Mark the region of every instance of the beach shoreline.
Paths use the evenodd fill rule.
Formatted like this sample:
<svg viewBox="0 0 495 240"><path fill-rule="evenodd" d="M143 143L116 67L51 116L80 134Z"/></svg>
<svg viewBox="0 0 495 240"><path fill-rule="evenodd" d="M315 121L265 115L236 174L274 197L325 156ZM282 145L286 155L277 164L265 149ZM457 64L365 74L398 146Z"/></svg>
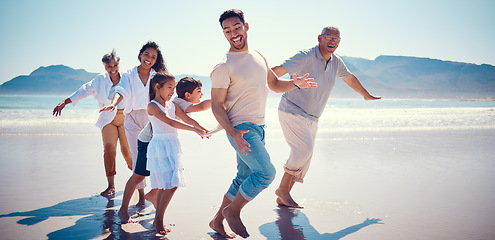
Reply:
<svg viewBox="0 0 495 240"><path fill-rule="evenodd" d="M492 184L495 179L495 164L490 160L494 152L491 143L495 142L495 130L464 130L353 132L323 132L319 134L311 167L304 184L294 186L293 197L306 208L299 210L290 210L276 207L274 191L280 180L283 164L288 154L288 148L281 133L267 129L267 148L277 169L277 177L270 187L264 191L243 211L244 221L253 239L280 239L283 234L298 234L306 239L382 239L486 239L495 236L495 232L489 225L495 221L495 191ZM2 163L6 166L0 172L7 180L0 184L0 198L3 203L0 209L0 228L3 239L28 238L60 238L99 239L116 236L125 239L151 239L156 238L150 230L154 212L149 202L144 210L131 206L130 210L140 222L136 224L119 224L116 215L125 183L130 175L121 156L117 156L116 198L110 201L97 194L106 187L102 157L101 136L94 134L26 135L0 135ZM193 134L181 132L180 139L183 147L187 186L178 190L165 215L165 222L173 231L167 239L218 239L208 226L235 172L234 154L223 132L203 140ZM195 146L197 150L189 151L187 146ZM134 195L131 205L138 201Z"/></svg>

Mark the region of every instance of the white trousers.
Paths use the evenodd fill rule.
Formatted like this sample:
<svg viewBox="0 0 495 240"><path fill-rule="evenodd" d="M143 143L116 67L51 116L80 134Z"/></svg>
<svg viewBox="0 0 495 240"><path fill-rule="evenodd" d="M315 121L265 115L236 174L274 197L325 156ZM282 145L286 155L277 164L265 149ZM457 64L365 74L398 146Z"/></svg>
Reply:
<svg viewBox="0 0 495 240"><path fill-rule="evenodd" d="M138 153L137 140L138 136L141 131L147 124L149 120L148 117L147 110L144 109L140 110L134 110L129 113L125 115L124 126L127 139L130 149L132 156L132 170L135 170L136 164ZM144 189L146 186L146 181L145 179L137 185L136 189Z"/></svg>

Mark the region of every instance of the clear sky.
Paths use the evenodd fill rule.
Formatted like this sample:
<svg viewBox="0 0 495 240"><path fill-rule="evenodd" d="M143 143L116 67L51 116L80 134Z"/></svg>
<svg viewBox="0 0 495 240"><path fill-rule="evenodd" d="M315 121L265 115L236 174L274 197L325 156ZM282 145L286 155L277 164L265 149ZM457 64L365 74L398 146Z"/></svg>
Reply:
<svg viewBox="0 0 495 240"><path fill-rule="evenodd" d="M150 40L158 43L164 55L169 71L174 74L184 74L209 75L212 68L228 50L229 46L221 30L218 20L219 16L225 9L236 8L243 10L250 27L248 34L249 47L260 51L267 59L270 66L277 65L300 49L312 47L317 44L317 36L325 25L336 25L340 27L342 40L336 53L345 56L373 59L380 55L414 56L470 63L495 65L495 1L491 0L400 0L337 0L292 0L208 1L192 0L104 1L88 0L82 1L56 0L0 0L0 84L19 75L27 75L39 67L60 64L97 73L105 71L100 58L114 48L121 57L121 71L139 65L137 58L139 50L144 43Z"/></svg>

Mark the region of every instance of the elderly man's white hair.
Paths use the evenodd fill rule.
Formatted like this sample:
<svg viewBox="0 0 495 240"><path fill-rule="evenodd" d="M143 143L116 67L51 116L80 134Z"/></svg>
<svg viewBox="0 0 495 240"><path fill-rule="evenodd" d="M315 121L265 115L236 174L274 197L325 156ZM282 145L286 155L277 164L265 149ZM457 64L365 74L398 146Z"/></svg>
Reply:
<svg viewBox="0 0 495 240"><path fill-rule="evenodd" d="M322 35L328 30L334 30L339 32L340 34L340 31L338 27L334 25L327 25L329 26L325 26L322 31L321 33Z"/></svg>

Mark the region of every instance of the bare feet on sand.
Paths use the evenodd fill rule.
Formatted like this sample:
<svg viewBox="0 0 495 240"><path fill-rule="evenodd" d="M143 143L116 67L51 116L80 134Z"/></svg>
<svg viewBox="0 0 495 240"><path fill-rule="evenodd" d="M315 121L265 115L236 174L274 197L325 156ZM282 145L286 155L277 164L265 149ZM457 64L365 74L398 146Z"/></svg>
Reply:
<svg viewBox="0 0 495 240"><path fill-rule="evenodd" d="M240 213L236 213L232 212L231 207L229 206L225 208L224 208L222 212L222 213L226 220L229 225L229 226L234 233L242 237L242 238L246 238L250 236L242 222L240 218Z"/></svg>
<svg viewBox="0 0 495 240"><path fill-rule="evenodd" d="M146 202L145 197L140 197L137 203L136 202L136 206L144 207Z"/></svg>
<svg viewBox="0 0 495 240"><path fill-rule="evenodd" d="M154 222L153 225L154 227L157 232L158 233L162 235L166 235L171 232L171 229L166 227L162 224L157 224L156 226ZM158 225L160 226L157 226Z"/></svg>
<svg viewBox="0 0 495 240"><path fill-rule="evenodd" d="M102 192L100 194L101 196L108 197L113 197L115 194L115 188L114 186L110 186Z"/></svg>
<svg viewBox="0 0 495 240"><path fill-rule="evenodd" d="M303 207L297 204L292 198L289 192L278 189L275 192L278 197L276 201L278 205L283 206L297 208L303 208Z"/></svg>
<svg viewBox="0 0 495 240"><path fill-rule="evenodd" d="M120 211L119 209L118 214L118 215L122 223L122 224L129 223L135 223L136 221L129 216L128 212Z"/></svg>
<svg viewBox="0 0 495 240"><path fill-rule="evenodd" d="M232 239L230 238L235 238L236 235L233 233L227 233L225 230L223 223L223 217L220 219L218 219L215 215L215 217L209 224L210 228L216 232L217 233L226 238Z"/></svg>
<svg viewBox="0 0 495 240"><path fill-rule="evenodd" d="M155 209L157 209L157 201L156 203L157 197L157 191L154 189L151 190L151 191L144 195L146 196L144 196L145 200L146 200L152 203Z"/></svg>

